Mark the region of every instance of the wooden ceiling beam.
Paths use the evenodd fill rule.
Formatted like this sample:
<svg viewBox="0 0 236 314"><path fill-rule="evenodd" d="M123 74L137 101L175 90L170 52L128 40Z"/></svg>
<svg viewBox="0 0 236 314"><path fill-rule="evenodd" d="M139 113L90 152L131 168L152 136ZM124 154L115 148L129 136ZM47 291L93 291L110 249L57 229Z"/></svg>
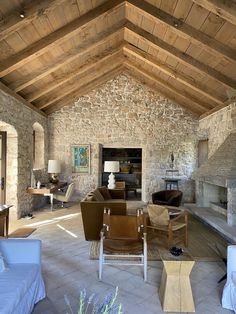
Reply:
<svg viewBox="0 0 236 314"><path fill-rule="evenodd" d="M82 67L83 68L76 72L78 73L74 73L73 77L69 78L66 81L62 83L64 85L58 87L51 92L48 96L44 97L39 101L35 103L35 106L40 109L46 108L52 103L60 99L71 92L78 87L78 83L83 84L87 80L97 76L102 71L107 72L109 68L113 69L115 65L116 66L120 65L123 60L123 52L122 48L117 50L110 53L98 61L94 63L93 62L87 65ZM70 83L69 80L73 80Z"/></svg>
<svg viewBox="0 0 236 314"><path fill-rule="evenodd" d="M162 51L173 58L177 59L181 63L190 68L215 80L227 87L232 87L230 88L236 89L236 81L226 76L218 71L186 54L174 47L158 38L151 34L132 24L133 23L128 23L125 27L125 40L129 42L129 38L126 36L126 32L130 33L132 36L142 40L147 43L154 48Z"/></svg>
<svg viewBox="0 0 236 314"><path fill-rule="evenodd" d="M195 108L193 109L199 112L197 113L203 113L207 111L208 109L205 105L199 101L194 97L185 91L180 91L174 87L172 86L167 82L155 76L151 73L143 69L138 68L134 63L128 62L126 60L125 65L126 67L131 70L142 76L147 77L147 78L163 88L168 90L171 94L175 94L189 104L189 110L191 110L191 108Z"/></svg>
<svg viewBox="0 0 236 314"><path fill-rule="evenodd" d="M236 25L236 2L232 0L191 0L195 3L201 6L211 12L212 12L217 15L229 22L235 25Z"/></svg>
<svg viewBox="0 0 236 314"><path fill-rule="evenodd" d="M22 97L10 89L4 84L1 81L0 83L0 91L1 91L10 96L16 99L19 103L20 104L25 106L36 112L41 115L45 117L46 117L46 114L27 101ZM7 104L6 105L7 107Z"/></svg>
<svg viewBox="0 0 236 314"><path fill-rule="evenodd" d="M172 29L175 33L182 37L188 39L192 43L197 45L201 44L204 49L209 52L215 55L226 58L231 61L236 61L236 54L235 50L231 49L231 48L224 45L215 39L185 23L181 20L174 17L154 6L147 2L143 0L127 0L127 5L137 10L141 11L142 15L150 18L157 23L160 22L166 25Z"/></svg>
<svg viewBox="0 0 236 314"><path fill-rule="evenodd" d="M127 62L125 65L125 72L132 77L143 84L145 84L149 87L157 92L169 100L172 101L182 107L183 107L193 114L195 114L199 117L200 116L202 112L190 105L189 100L187 103L181 96L181 98L172 91L168 91L170 90L164 88L157 84L156 80L154 79L145 72L140 73L140 71L137 71L129 68Z"/></svg>
<svg viewBox="0 0 236 314"><path fill-rule="evenodd" d="M30 102L36 99L40 98L46 94L61 86L70 80L76 77L77 76L81 75L93 67L102 63L111 56L115 57L116 56L122 55L124 43L119 46L114 48L108 49L98 54L87 59L87 61L81 66L77 68L73 71L62 75L57 79L56 78L50 83L46 84L46 85L27 97L25 98Z"/></svg>
<svg viewBox="0 0 236 314"><path fill-rule="evenodd" d="M43 66L37 71L35 71L23 77L19 80L16 80L8 86L15 91L18 92L31 85L42 79L53 72L81 57L85 56L95 49L103 45L105 45L110 41L114 40L117 37L123 37L123 31L124 33L123 27L125 23L123 22L117 24L113 27L104 32L99 33L95 38L90 40L86 40L81 44L72 50L54 58L54 61L47 65ZM39 97L36 91L36 96L32 95L33 98L35 99Z"/></svg>
<svg viewBox="0 0 236 314"><path fill-rule="evenodd" d="M32 3L32 1L22 6L16 11L16 10L11 14L0 21L0 40L2 40L16 32L23 27L24 27L39 17L48 13L53 10L58 6L62 4L66 0L34 0ZM24 18L20 17L20 13L24 13Z"/></svg>
<svg viewBox="0 0 236 314"><path fill-rule="evenodd" d="M120 73L124 71L124 67L121 65L108 72L104 74L102 74L97 78L94 79L88 83L85 84L81 86L76 90L68 96L67 96L62 99L58 103L51 105L47 108L46 108L45 112L47 115L51 114L56 111L59 110L65 106L72 105L73 105L76 100L79 97L88 93L94 89L105 83L109 80L120 74Z"/></svg>
<svg viewBox="0 0 236 314"><path fill-rule="evenodd" d="M205 113L202 114L199 119L200 120L214 113L227 106L228 105L223 104L225 105L220 105L210 110Z"/></svg>
<svg viewBox="0 0 236 314"><path fill-rule="evenodd" d="M47 36L34 43L28 47L17 53L8 59L0 63L0 77L6 76L8 74L16 70L30 61L38 57L54 47L62 43L75 35L86 26L92 23L96 23L97 19L102 19L109 14L117 11L124 7L124 3L123 0L114 0L112 1L107 1L103 4L78 18L61 28L51 33Z"/></svg>
<svg viewBox="0 0 236 314"><path fill-rule="evenodd" d="M222 101L213 95L210 91L206 89L206 87L200 84L196 81L179 73L171 68L167 66L163 63L157 60L149 54L136 47L129 44L125 44L124 48L123 48L125 56L129 57L129 55L133 56L157 69L173 78L179 82L190 88L205 97L212 101L218 105L223 103L223 101ZM211 106L210 103L209 106Z"/></svg>

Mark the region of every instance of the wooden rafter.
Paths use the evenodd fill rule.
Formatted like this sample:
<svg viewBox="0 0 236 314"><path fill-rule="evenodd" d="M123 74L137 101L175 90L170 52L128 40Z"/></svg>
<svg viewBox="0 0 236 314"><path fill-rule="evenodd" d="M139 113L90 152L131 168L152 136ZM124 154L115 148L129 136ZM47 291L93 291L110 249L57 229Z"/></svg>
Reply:
<svg viewBox="0 0 236 314"><path fill-rule="evenodd" d="M41 39L3 62L0 63L0 77L4 76L19 68L27 63L32 60L46 52L53 47L62 43L72 37L87 25L95 23L98 18L100 19L105 17L107 14L115 12L125 6L123 0L114 0L112 1L107 1L103 4L71 22L63 27L51 33L47 36Z"/></svg>
<svg viewBox="0 0 236 314"><path fill-rule="evenodd" d="M194 97L185 91L180 91L174 87L172 86L167 82L159 78L158 78L151 73L145 70L139 68L133 63L125 61L125 66L129 69L141 75L141 76L148 77L150 81L151 80L156 84L161 87L168 90L168 92L177 96L181 98L186 102L189 104L189 108L199 112L202 113L206 112L208 109L205 104L199 101Z"/></svg>
<svg viewBox="0 0 236 314"><path fill-rule="evenodd" d="M186 100L172 92L173 91L169 92L169 90L164 88L157 84L157 82L149 75L145 72L140 72L140 70L136 68L136 69L132 68L131 70L128 65L129 64L125 64L125 72L138 81L144 84L158 92L159 94L179 105L185 108L192 113L193 113L199 116L201 115L202 111L200 111L188 102L186 102Z"/></svg>
<svg viewBox="0 0 236 314"><path fill-rule="evenodd" d="M48 93L51 92L61 86L63 87L64 84L77 76L81 75L93 67L95 67L104 62L104 60L109 59L112 54L113 57L117 56L122 55L123 49L122 50L124 43L119 46L114 48L108 49L110 50L107 49L101 53L100 53L95 56L88 58L87 62L86 62L81 66L75 69L72 72L61 75L60 78L54 80L50 83L47 84L38 91L29 97L28 101L31 101L43 96Z"/></svg>
<svg viewBox="0 0 236 314"><path fill-rule="evenodd" d="M210 115L223 108L227 106L224 104L225 105L220 105L210 110L205 113L202 114L199 119L201 120L202 119Z"/></svg>
<svg viewBox="0 0 236 314"><path fill-rule="evenodd" d="M85 56L91 52L92 50L96 49L101 46L106 45L110 41L114 40L116 38L123 37L122 33L124 32L121 26L124 26L124 22L115 25L111 28L106 31L99 34L94 39L90 40L86 40L75 48L55 58L53 62L42 67L37 71L32 72L32 73L25 76L19 80L15 81L8 87L18 92L29 86L42 79L48 75L53 72L81 57ZM37 92L28 100L31 101L40 97L40 92Z"/></svg>
<svg viewBox="0 0 236 314"><path fill-rule="evenodd" d="M236 89L236 81L224 75L218 71L203 63L184 53L167 43L149 33L130 23L125 25L125 40L129 40L126 35L126 32L130 33L133 36L144 41L149 43L148 44L156 49L160 50L174 58L186 66L202 74L204 74L213 79L219 82L227 87L232 87L230 88Z"/></svg>
<svg viewBox="0 0 236 314"><path fill-rule="evenodd" d="M232 61L236 61L236 51L224 45L218 41L204 33L198 30L178 19L161 10L145 1L141 0L128 0L127 2L130 7L137 9L142 12L142 15L151 17L153 21L158 22L164 23L164 24L169 26L177 34L184 38L186 38L192 43L197 45L201 44L205 50L218 56L224 57Z"/></svg>
<svg viewBox="0 0 236 314"><path fill-rule="evenodd" d="M45 113L44 113L33 105L27 101L22 97L10 89L4 84L1 81L0 83L0 91L4 92L5 94L9 95L14 98L20 103L18 104L22 104L27 107L34 111L35 111L41 115L46 116ZM6 105L7 107L7 104Z"/></svg>
<svg viewBox="0 0 236 314"><path fill-rule="evenodd" d="M65 97L58 102L58 103L51 105L47 108L46 107L45 113L49 115L50 114L60 109L65 106L69 105L73 105L74 101L79 97L88 93L97 87L105 83L109 80L120 74L124 69L122 65L121 65L106 73L102 74L97 78L96 78L90 82L85 84L81 86L67 97Z"/></svg>
<svg viewBox="0 0 236 314"><path fill-rule="evenodd" d="M235 25L236 25L236 2L233 0L192 0L192 1L208 10L208 11L212 12L217 15L231 23Z"/></svg>
<svg viewBox="0 0 236 314"><path fill-rule="evenodd" d="M37 1L30 2L26 5L21 7L18 11L14 11L11 15L5 18L0 21L0 40L2 40L16 32L23 27L24 27L35 20L36 19L44 14L46 14L53 10L57 6L61 5L66 0L35 0ZM24 13L24 18L20 18L20 13Z"/></svg>
<svg viewBox="0 0 236 314"><path fill-rule="evenodd" d="M185 86L189 87L210 100L219 105L219 104L223 104L223 102L212 94L211 94L209 90L206 89L206 87L196 81L178 73L178 72L167 66L163 63L157 60L149 54L136 47L129 44L124 45L124 54L127 56L131 55L146 63L150 65L156 69L159 70L175 79L179 82L184 84Z"/></svg>
<svg viewBox="0 0 236 314"><path fill-rule="evenodd" d="M52 93L47 96L42 98L40 101L35 104L37 108L42 109L47 107L51 104L54 103L70 93L74 91L73 90L78 88L78 85L83 85L86 80L91 81L91 78L93 78L100 74L101 70L106 72L110 69L112 69L116 66L120 65L123 60L123 52L122 48L119 49L111 52L107 55L95 63L91 63L87 66L83 66L82 69L74 73L73 77L69 78L66 82L70 81L69 85L65 84L65 82L62 82L62 86L58 86L56 89L57 93L56 94Z"/></svg>

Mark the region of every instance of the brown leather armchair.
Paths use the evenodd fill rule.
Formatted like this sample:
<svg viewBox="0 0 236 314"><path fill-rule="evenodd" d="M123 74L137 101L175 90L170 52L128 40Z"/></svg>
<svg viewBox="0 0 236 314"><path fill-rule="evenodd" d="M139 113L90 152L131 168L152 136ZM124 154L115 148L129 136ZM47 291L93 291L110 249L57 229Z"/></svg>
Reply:
<svg viewBox="0 0 236 314"><path fill-rule="evenodd" d="M164 191L159 191L152 194L152 200L153 204L161 205L165 205L178 207L180 206L183 194L181 191L177 190L162 190Z"/></svg>

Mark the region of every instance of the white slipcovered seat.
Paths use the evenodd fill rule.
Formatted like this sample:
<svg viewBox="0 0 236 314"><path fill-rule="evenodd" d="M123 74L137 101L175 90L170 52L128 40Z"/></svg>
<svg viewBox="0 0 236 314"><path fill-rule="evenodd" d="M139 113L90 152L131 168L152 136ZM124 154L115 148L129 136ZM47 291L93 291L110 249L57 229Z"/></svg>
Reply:
<svg viewBox="0 0 236 314"><path fill-rule="evenodd" d="M53 194L53 198L61 202L61 206L64 207L64 203L65 203L69 202L73 194L75 186L75 183L70 183L66 191L66 193L57 193Z"/></svg>
<svg viewBox="0 0 236 314"><path fill-rule="evenodd" d="M15 239L9 239L7 240L0 240L0 250L7 264L7 269L0 273L0 314L31 314L35 304L45 297L45 288L41 272L41 240Z"/></svg>
<svg viewBox="0 0 236 314"><path fill-rule="evenodd" d="M222 303L223 308L229 309L234 311L236 314L236 245L229 245L227 251L227 280L223 290Z"/></svg>

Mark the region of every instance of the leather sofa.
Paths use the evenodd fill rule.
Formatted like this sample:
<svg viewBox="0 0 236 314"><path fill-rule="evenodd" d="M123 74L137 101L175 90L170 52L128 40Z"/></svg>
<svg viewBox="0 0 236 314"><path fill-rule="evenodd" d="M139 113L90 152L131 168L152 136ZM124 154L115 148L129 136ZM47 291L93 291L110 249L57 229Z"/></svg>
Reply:
<svg viewBox="0 0 236 314"><path fill-rule="evenodd" d="M15 239L6 239L4 240L0 240L0 251L6 264L6 269L0 273L0 314L31 314L35 304L46 297L45 288L41 272L41 240Z"/></svg>
<svg viewBox="0 0 236 314"><path fill-rule="evenodd" d="M126 215L126 208L127 210L126 202L124 199L124 194L123 190L116 189L112 190L108 190L107 187L100 187L88 193L84 199L80 202L81 208L82 218L84 230L85 238L88 241L100 240L100 232L102 228L103 224L103 216L104 208L108 208L111 210L111 214L118 215Z"/></svg>
<svg viewBox="0 0 236 314"><path fill-rule="evenodd" d="M159 191L152 194L152 200L153 204L161 205L165 205L178 207L180 206L183 194L181 191L177 190L162 190L164 191Z"/></svg>

